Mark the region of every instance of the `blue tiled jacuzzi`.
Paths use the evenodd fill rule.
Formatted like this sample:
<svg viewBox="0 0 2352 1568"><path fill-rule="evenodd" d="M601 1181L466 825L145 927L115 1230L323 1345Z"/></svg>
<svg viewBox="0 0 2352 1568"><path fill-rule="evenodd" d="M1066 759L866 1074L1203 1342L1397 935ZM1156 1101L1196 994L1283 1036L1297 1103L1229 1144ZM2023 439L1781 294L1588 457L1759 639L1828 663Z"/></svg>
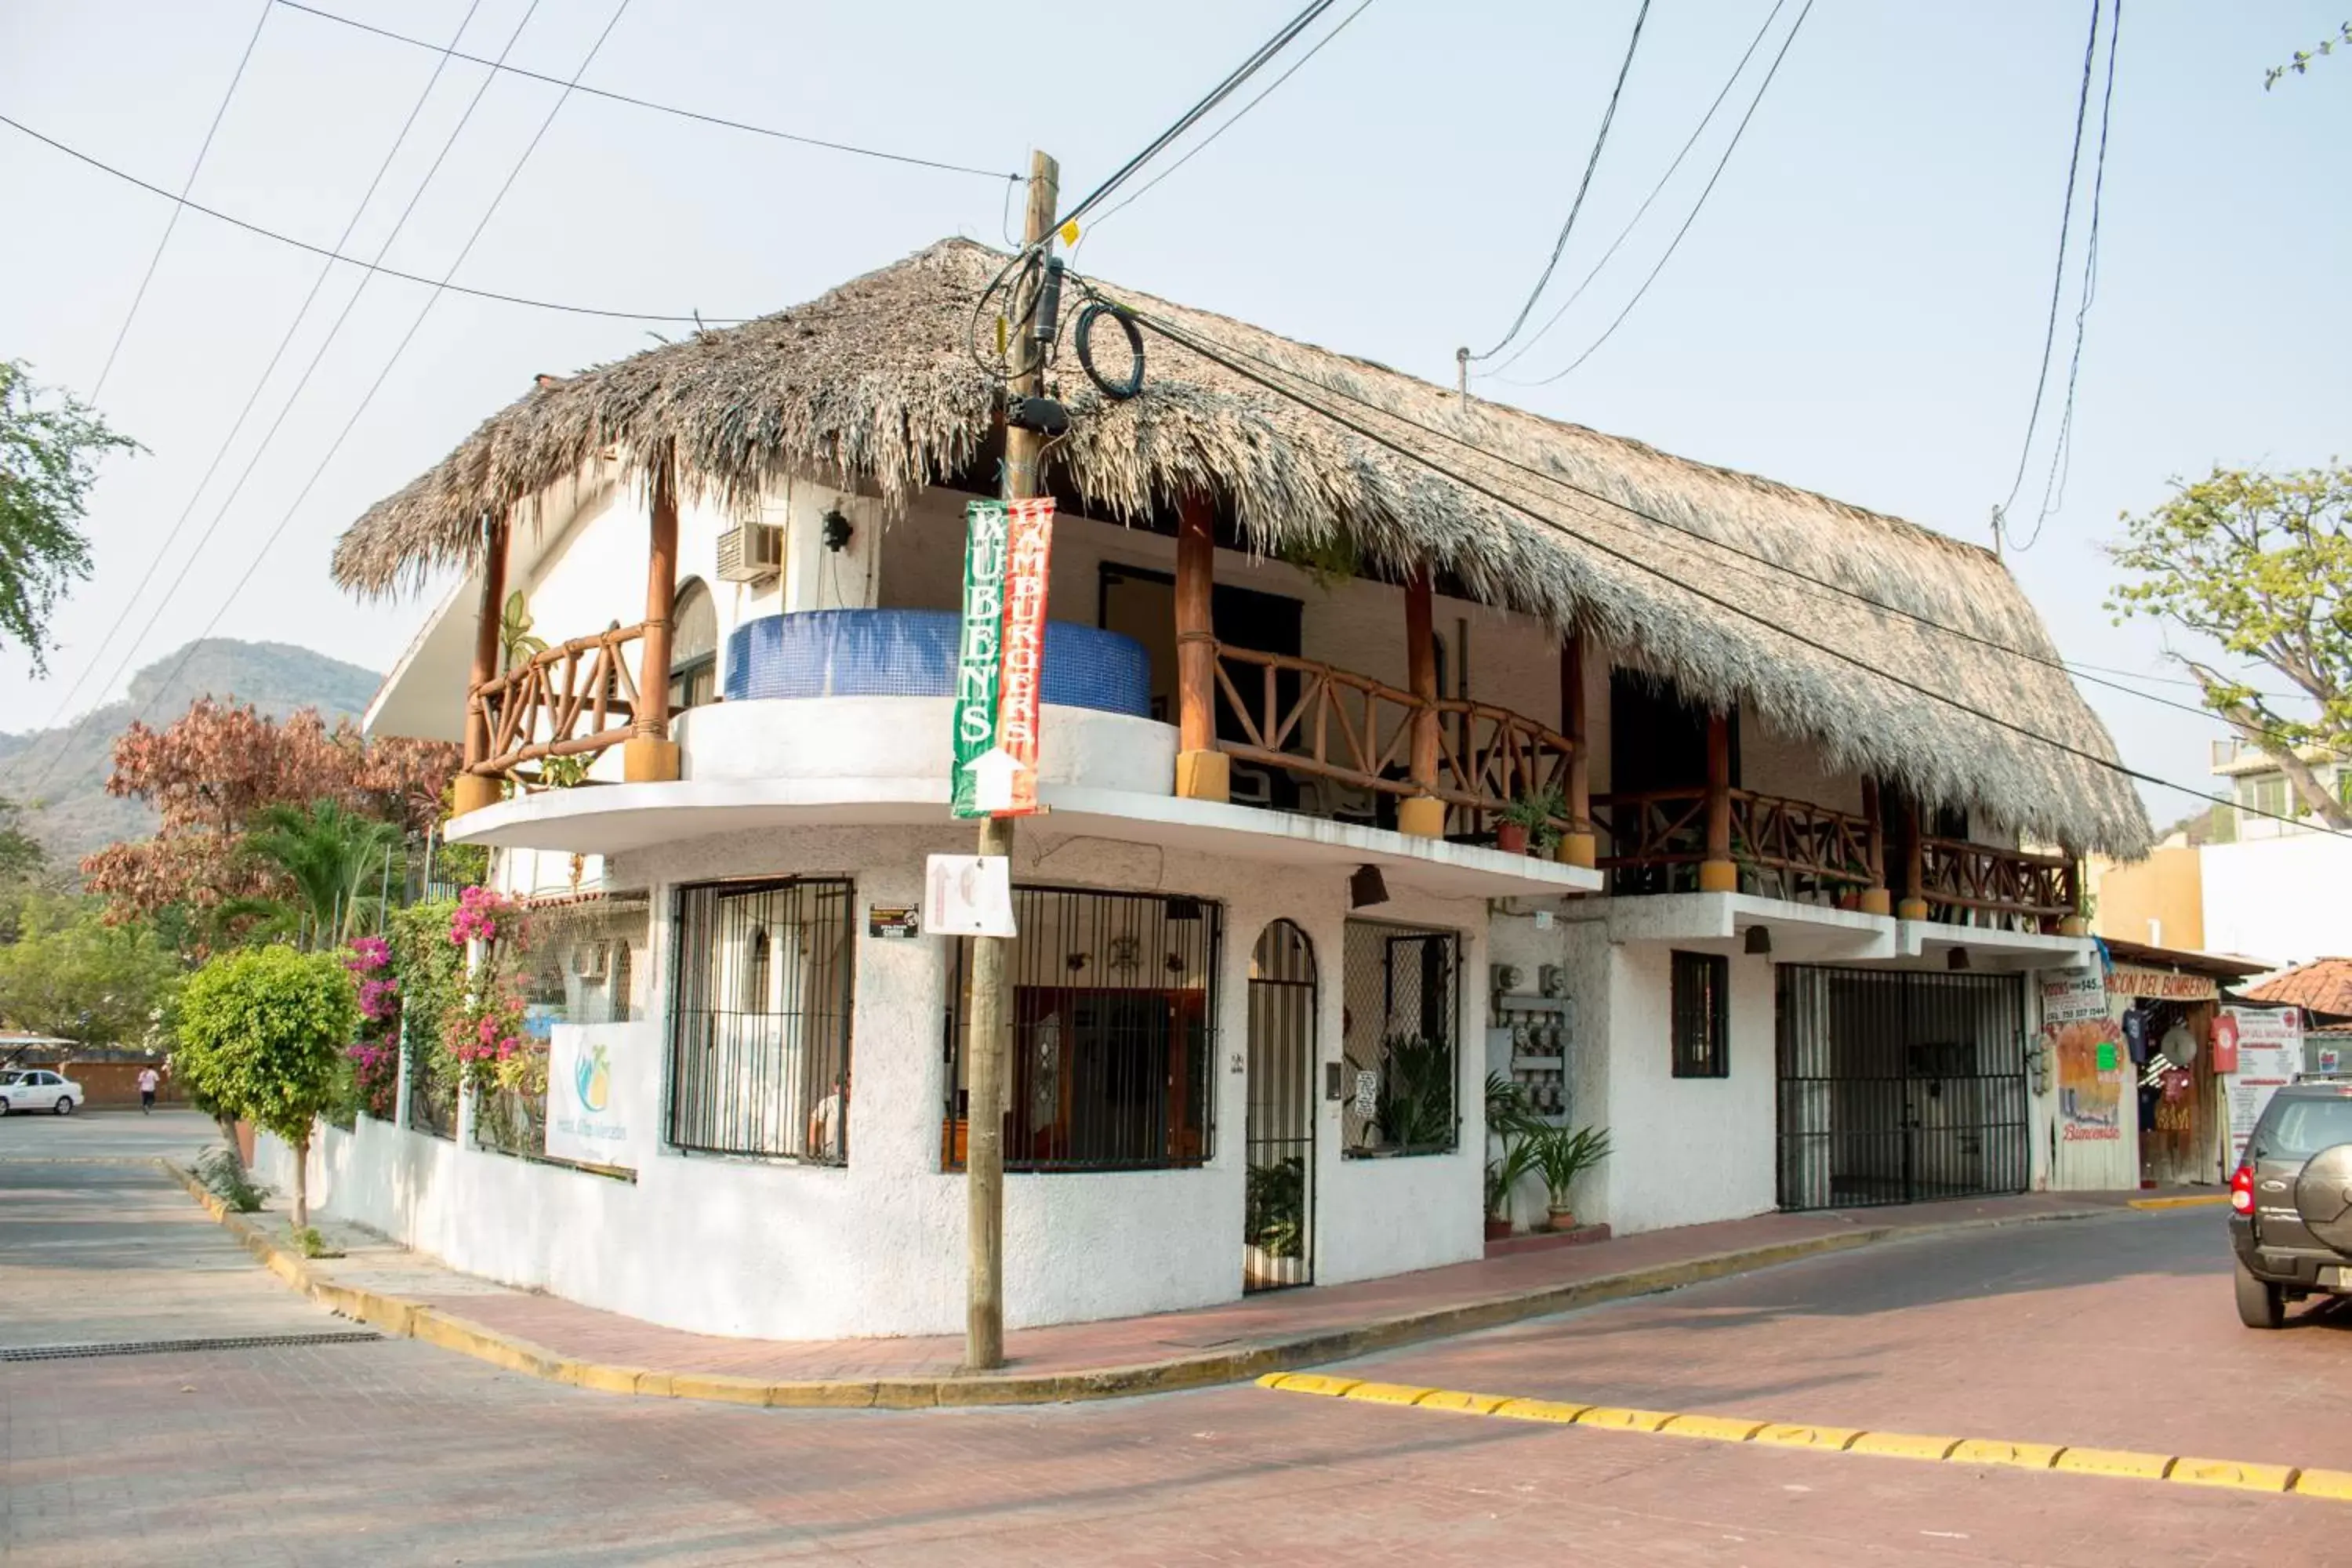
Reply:
<svg viewBox="0 0 2352 1568"><path fill-rule="evenodd" d="M764 617L738 626L728 637L723 689L727 700L884 695L951 697L961 617L953 612L915 609L806 611ZM1139 717L1150 714L1150 670L1146 649L1130 637L1079 624L1052 621L1047 624L1042 701Z"/></svg>

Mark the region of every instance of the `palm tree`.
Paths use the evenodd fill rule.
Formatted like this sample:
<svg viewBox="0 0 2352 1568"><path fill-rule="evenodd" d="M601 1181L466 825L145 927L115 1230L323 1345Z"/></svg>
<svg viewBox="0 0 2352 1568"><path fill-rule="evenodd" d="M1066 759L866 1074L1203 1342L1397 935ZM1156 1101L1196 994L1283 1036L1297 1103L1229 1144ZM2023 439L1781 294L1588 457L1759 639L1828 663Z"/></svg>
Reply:
<svg viewBox="0 0 2352 1568"><path fill-rule="evenodd" d="M293 886L292 910L298 942L311 949L341 947L360 931L362 911L378 900L373 888L379 884L401 836L395 826L353 813L333 799L324 799L305 807L278 803L262 810L245 840L246 850L278 869Z"/></svg>

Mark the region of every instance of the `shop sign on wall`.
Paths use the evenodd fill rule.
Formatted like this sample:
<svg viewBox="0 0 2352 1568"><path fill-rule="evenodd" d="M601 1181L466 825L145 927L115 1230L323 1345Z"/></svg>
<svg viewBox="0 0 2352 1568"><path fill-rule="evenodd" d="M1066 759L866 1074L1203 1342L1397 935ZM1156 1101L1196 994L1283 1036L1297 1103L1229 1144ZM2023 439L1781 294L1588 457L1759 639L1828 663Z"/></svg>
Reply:
<svg viewBox="0 0 2352 1568"><path fill-rule="evenodd" d="M2105 976L2095 969L2056 974L2043 981L2042 1037L2056 1064L2058 1128L2061 1140L2068 1143L2121 1141L2125 1078L2121 1033L2110 1011Z"/></svg>
<svg viewBox="0 0 2352 1568"><path fill-rule="evenodd" d="M2255 1123L2274 1090L2292 1081L2303 1067L2302 1015L2297 1007L2265 1009L2225 1007L2216 1027L2235 1035L2237 1067L2228 1085L2233 1165L2242 1160L2243 1150Z"/></svg>
<svg viewBox="0 0 2352 1568"><path fill-rule="evenodd" d="M2105 978L2105 988L2112 995L2183 1002L2213 1001L2220 995L2216 982L2209 976L2165 971L2117 963Z"/></svg>
<svg viewBox="0 0 2352 1568"><path fill-rule="evenodd" d="M562 1024L551 1029L545 1152L551 1157L603 1165L617 1164L629 1138L627 1117L614 1090L613 1051L620 1046L617 1034Z"/></svg>

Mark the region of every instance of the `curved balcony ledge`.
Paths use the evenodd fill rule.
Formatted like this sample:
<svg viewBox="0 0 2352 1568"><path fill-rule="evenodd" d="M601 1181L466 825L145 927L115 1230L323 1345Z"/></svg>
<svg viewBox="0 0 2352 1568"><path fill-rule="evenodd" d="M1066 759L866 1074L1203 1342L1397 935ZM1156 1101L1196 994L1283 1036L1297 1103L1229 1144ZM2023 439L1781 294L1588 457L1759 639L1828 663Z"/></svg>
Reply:
<svg viewBox="0 0 2352 1568"><path fill-rule="evenodd" d="M449 825L452 842L610 855L729 833L799 826L948 826L949 700L911 696L754 700L693 710L677 721L685 778L667 783L594 784L532 793L465 815ZM1032 830L1056 837L1097 836L1268 863L1346 869L1374 863L1397 888L1445 896L1538 896L1597 891L1599 872L1474 846L1410 837L1374 827L1230 804L1179 799L1172 795L1176 732L1168 725L1104 711L1046 706L1039 795L1048 813Z"/></svg>

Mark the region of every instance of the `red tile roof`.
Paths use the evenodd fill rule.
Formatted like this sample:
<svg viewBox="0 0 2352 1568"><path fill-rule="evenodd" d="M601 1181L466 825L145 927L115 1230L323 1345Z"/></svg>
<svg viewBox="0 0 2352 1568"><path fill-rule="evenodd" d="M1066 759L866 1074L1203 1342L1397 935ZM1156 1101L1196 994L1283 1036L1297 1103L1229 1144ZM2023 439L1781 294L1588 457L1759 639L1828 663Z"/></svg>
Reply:
<svg viewBox="0 0 2352 1568"><path fill-rule="evenodd" d="M2335 957L2320 959L2292 970L2269 982L2242 993L2249 1000L2268 1004L2300 1005L2315 1014L2352 1016L2352 958Z"/></svg>

